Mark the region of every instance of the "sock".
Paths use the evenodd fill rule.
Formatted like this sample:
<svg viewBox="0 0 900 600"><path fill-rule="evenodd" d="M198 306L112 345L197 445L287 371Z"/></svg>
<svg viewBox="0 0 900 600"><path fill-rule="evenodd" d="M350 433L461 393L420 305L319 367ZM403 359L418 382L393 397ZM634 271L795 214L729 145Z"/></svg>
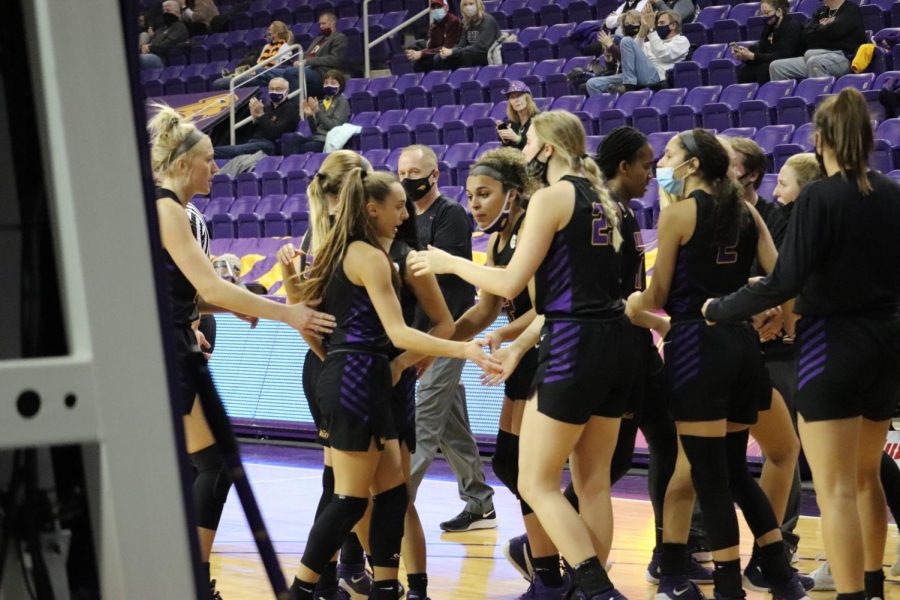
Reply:
<svg viewBox="0 0 900 600"><path fill-rule="evenodd" d="M396 600L399 595L399 583L397 579L393 579L391 580L387 580L375 581L369 598L371 600Z"/></svg>
<svg viewBox="0 0 900 600"><path fill-rule="evenodd" d="M760 567L766 579L773 585L783 583L789 580L793 577L793 571L786 553L783 542L781 540L759 547L759 553Z"/></svg>
<svg viewBox="0 0 900 600"><path fill-rule="evenodd" d="M715 561L714 578L714 586L716 594L729 598L745 598L745 593L742 587L742 576L739 559L731 561Z"/></svg>
<svg viewBox="0 0 900 600"><path fill-rule="evenodd" d="M334 561L330 561L321 574L318 582L315 586L319 589L325 589L337 586L337 580L336 571L337 563Z"/></svg>
<svg viewBox="0 0 900 600"><path fill-rule="evenodd" d="M427 574L423 573L417 573L413 574L411 573L407 575L409 591L417 592L423 598L427 597Z"/></svg>
<svg viewBox="0 0 900 600"><path fill-rule="evenodd" d="M864 573L865 591L866 598L870 600L874 598L884 599L884 585L885 577L882 569L875 571L867 571Z"/></svg>
<svg viewBox="0 0 900 600"><path fill-rule="evenodd" d="M688 556L686 544L670 543L662 543L660 546L660 574L667 576L686 576L688 568Z"/></svg>
<svg viewBox="0 0 900 600"><path fill-rule="evenodd" d="M592 557L574 566L576 585L587 599L609 590L613 588L613 585L609 579L598 558Z"/></svg>
<svg viewBox="0 0 900 600"><path fill-rule="evenodd" d="M344 564L363 564L364 560L364 554L363 549L357 535L351 532L345 539L342 545L340 555L340 562Z"/></svg>
<svg viewBox="0 0 900 600"><path fill-rule="evenodd" d="M545 557L533 557L531 562L533 567L534 573L539 576L543 584L548 587L556 588L562 586L562 579L559 566L559 555L552 555Z"/></svg>
<svg viewBox="0 0 900 600"><path fill-rule="evenodd" d="M316 584L302 581L295 577L289 591L290 593L291 600L313 600L315 585Z"/></svg>
<svg viewBox="0 0 900 600"><path fill-rule="evenodd" d="M864 591L858 591L860 592L848 593L838 593L836 596L836 600L865 600L866 595Z"/></svg>
<svg viewBox="0 0 900 600"><path fill-rule="evenodd" d="M211 581L210 568L210 562L202 562L200 566L201 566L201 576L204 581Z"/></svg>

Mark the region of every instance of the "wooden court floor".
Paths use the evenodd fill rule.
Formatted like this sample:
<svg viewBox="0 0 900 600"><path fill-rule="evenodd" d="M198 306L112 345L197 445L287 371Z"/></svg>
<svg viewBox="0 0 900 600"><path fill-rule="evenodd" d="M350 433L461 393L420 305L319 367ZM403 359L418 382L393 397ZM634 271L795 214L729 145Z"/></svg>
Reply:
<svg viewBox="0 0 900 600"><path fill-rule="evenodd" d="M454 534L441 533L438 523L455 515L462 509L455 482L428 476L421 486L417 501L428 544L429 596L434 600L464 600L514 598L525 592L527 584L505 559L501 550L503 542L523 531L517 501L505 488L496 485L494 502L500 521L497 529ZM303 550L321 489L319 469L309 466L274 465L247 459L245 464L288 582L292 580ZM212 558L212 573L225 600L247 600L273 597L233 489L223 515ZM652 599L656 588L644 581L644 571L649 560L653 542L652 512L648 501L614 497L615 535L611 559L615 562L610 575L617 588L630 599ZM818 518L803 517L796 532L802 536L797 567L805 574L816 568L823 550ZM893 563L898 537L896 525L891 524L889 530L885 559L889 580L886 586L886 598L900 600L900 581L889 576L888 566ZM741 543L743 561L748 559L752 537L742 520ZM834 598L834 592L813 592L812 599ZM763 598L766 594L748 592L748 599ZM405 573L401 572L401 580L405 583ZM704 590L711 596L710 588Z"/></svg>

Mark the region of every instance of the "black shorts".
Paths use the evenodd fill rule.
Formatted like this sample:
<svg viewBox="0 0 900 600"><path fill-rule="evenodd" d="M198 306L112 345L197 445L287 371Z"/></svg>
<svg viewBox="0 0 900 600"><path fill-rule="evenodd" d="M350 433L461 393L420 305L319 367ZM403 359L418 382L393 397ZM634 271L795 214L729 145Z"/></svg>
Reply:
<svg viewBox="0 0 900 600"><path fill-rule="evenodd" d="M198 391L194 379L187 370L194 368L196 355L200 354L194 330L189 326L176 326L174 333L174 349L176 369L175 410L179 410L183 416L190 415Z"/></svg>
<svg viewBox="0 0 900 600"><path fill-rule="evenodd" d="M625 413L638 419L648 411L665 410L665 404L660 400L663 396L664 387L662 383L663 361L653 341L652 331L632 325L632 333L634 337L634 352L630 358L634 374L634 383L629 396L626 400Z"/></svg>
<svg viewBox="0 0 900 600"><path fill-rule="evenodd" d="M532 387L532 383L537 367L539 352L537 346L529 350L522 358L517 367L505 383L505 390L504 394L506 398L514 401L527 400Z"/></svg>
<svg viewBox="0 0 900 600"><path fill-rule="evenodd" d="M409 367L402 373L399 381L392 389L392 399L391 408L398 440L401 444L405 444L411 453L415 453L416 445L415 410L416 378L416 367Z"/></svg>
<svg viewBox="0 0 900 600"><path fill-rule="evenodd" d="M383 448L385 442L398 437L391 409L392 392L390 367L386 356L360 351L341 350L329 352L317 382L316 392L321 418L321 430L331 448L344 451L368 451L373 437L379 450Z"/></svg>
<svg viewBox="0 0 900 600"><path fill-rule="evenodd" d="M575 424L585 424L592 416L621 417L634 380L632 361L635 337L628 319L624 315L604 320L548 320L542 329L537 368L532 386L537 392L538 411L558 421Z"/></svg>
<svg viewBox="0 0 900 600"><path fill-rule="evenodd" d="M819 421L857 417L861 416L874 422L892 418L900 396L900 319L880 319L844 316L823 318L803 317L798 323L796 362L797 386L795 401L798 412L806 421Z"/></svg>
<svg viewBox="0 0 900 600"><path fill-rule="evenodd" d="M328 441L322 426L321 413L317 396L317 383L323 367L323 363L315 353L310 348L305 355L302 370L302 386L313 421L317 430L317 440L324 447L328 447Z"/></svg>
<svg viewBox="0 0 900 600"><path fill-rule="evenodd" d="M757 419L758 408L764 397L771 395L771 385L764 366L757 333L748 323L709 325L702 321L675 323L667 336L665 348L665 365L669 412L675 421L699 422L726 419L731 423L754 424Z"/></svg>

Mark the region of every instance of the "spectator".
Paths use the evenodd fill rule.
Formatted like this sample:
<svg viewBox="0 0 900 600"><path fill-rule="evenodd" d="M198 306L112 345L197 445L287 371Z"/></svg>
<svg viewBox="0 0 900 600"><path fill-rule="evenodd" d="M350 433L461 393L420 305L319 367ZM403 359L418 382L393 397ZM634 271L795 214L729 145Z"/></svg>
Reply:
<svg viewBox="0 0 900 600"><path fill-rule="evenodd" d="M430 16L431 22L427 40L416 40L412 46L406 50L406 58L415 63L414 68L416 72L427 72L437 68L436 64L440 61L439 55L441 48L453 48L459 43L462 31L462 24L458 17L451 12L445 0L431 0L430 5Z"/></svg>
<svg viewBox="0 0 900 600"><path fill-rule="evenodd" d="M766 155L760 146L750 138L744 137L731 137L728 141L733 151L732 160L732 172L742 190L743 200L753 206L764 220L767 220L770 214L777 206L768 199L761 198L757 191L761 185L768 166Z"/></svg>
<svg viewBox="0 0 900 600"><path fill-rule="evenodd" d="M268 66L273 66L285 60L289 52L289 48L294 42L294 36L286 24L280 21L273 21L268 28L266 36L267 42L255 61L245 59L236 67L234 76L239 77L243 71L255 64L264 64ZM213 89L229 89L229 82L231 77L227 76L214 81L212 85ZM244 78L235 82L235 86L239 84Z"/></svg>
<svg viewBox="0 0 900 600"><path fill-rule="evenodd" d="M641 25L636 37L623 37L619 44L621 67L621 73L592 78L587 83L588 96L613 91L619 93L644 87L653 86L665 81L666 71L686 57L690 49L690 42L681 32L681 18L675 11L665 10L655 16L650 6L646 4L641 13ZM613 38L604 32L600 41L604 48L609 49L614 43Z"/></svg>
<svg viewBox="0 0 900 600"><path fill-rule="evenodd" d="M695 16L697 7L694 0L652 0L653 8L657 11L672 10L680 16L682 25L683 24L692 22Z"/></svg>
<svg viewBox="0 0 900 600"><path fill-rule="evenodd" d="M349 102L342 94L345 84L343 72L336 70L329 70L325 75L323 86L323 98L321 102L316 97L309 97L304 103L302 108L305 116L309 121L310 128L313 133L312 139L301 136L293 137L290 141L286 140L283 150L285 155L313 152L317 153L323 151L327 135L333 128L343 125L349 121L351 113Z"/></svg>
<svg viewBox="0 0 900 600"><path fill-rule="evenodd" d="M512 81L507 89L502 92L508 100L507 113L507 121L498 124L498 135L502 144L522 150L526 143L526 135L531 123L532 117L540 112L533 99L530 88L521 81Z"/></svg>
<svg viewBox="0 0 900 600"><path fill-rule="evenodd" d="M219 15L219 11L214 0L180 0L180 5L182 13L182 19L185 23L191 35L203 35L207 33L211 22L213 18Z"/></svg>
<svg viewBox="0 0 900 600"><path fill-rule="evenodd" d="M586 53L596 56L603 56L603 64L605 68L601 73L598 69L593 70L596 76L611 75L619 74L621 61L620 48L621 41L623 37L635 38L640 31L641 13L636 10L630 10L620 17L620 24L618 29L622 33L611 36L603 28L597 31L596 40L585 48Z"/></svg>
<svg viewBox="0 0 900 600"><path fill-rule="evenodd" d="M185 25L181 20L181 8L176 0L166 0L162 5L162 15L165 25L162 29L148 30L150 37L148 42L141 46L140 62L141 68L164 68L165 64L163 58L167 53L181 44L188 42L189 38L188 31Z"/></svg>
<svg viewBox="0 0 900 600"><path fill-rule="evenodd" d="M614 11L607 16L604 24L607 30L614 33L619 36L623 36L628 35L624 32L623 25L623 19L626 14L632 11L641 11L648 0L626 0Z"/></svg>
<svg viewBox="0 0 900 600"><path fill-rule="evenodd" d="M759 13L767 19L759 42L752 50L744 46L733 44L731 48L733 55L745 64L738 72L739 83L757 83L762 84L770 80L769 67L771 62L778 59L798 57L801 53L803 28L802 24L789 17L789 6L787 0L762 0Z"/></svg>
<svg viewBox="0 0 900 600"><path fill-rule="evenodd" d="M440 524L446 532L496 527L497 521L492 501L493 489L485 483L484 471L468 418L464 386L459 382L465 360L438 357L420 379L416 401L416 451L413 455L409 485L410 498L414 499L418 487L440 448L457 479L460 498L466 502L465 508L457 517ZM438 186L438 160L432 148L415 144L405 149L399 158L398 172L408 196L416 204L416 223L419 245L424 248L431 245L471 261L471 225L464 208L456 201L441 195ZM459 319L474 303L475 290L469 283L454 275L440 275L437 282L454 319ZM421 330L428 330L429 318L418 307L414 327Z"/></svg>
<svg viewBox="0 0 900 600"><path fill-rule="evenodd" d="M279 139L282 134L294 131L299 123L299 105L297 99L287 99L289 89L287 81L281 77L270 80L268 88L270 104L266 106L259 100L253 97L250 101L250 114L254 123L252 132L248 141L242 144L216 147L214 151L215 158L232 158L245 154L251 154L262 151L270 155L276 153L275 141Z"/></svg>
<svg viewBox="0 0 900 600"><path fill-rule="evenodd" d="M802 41L806 51L802 57L777 59L770 63L769 71L771 80L799 79L828 76L839 77L850 72L850 64L859 46L867 41L859 5L845 0L824 0L823 6L816 10L811 19L805 24L802 35Z"/></svg>
<svg viewBox="0 0 900 600"><path fill-rule="evenodd" d="M440 51L440 68L452 70L458 67L483 66L488 64L488 51L500 36L500 29L494 17L485 11L483 0L461 0L461 9L463 16L463 33L457 45L453 48L443 47Z"/></svg>

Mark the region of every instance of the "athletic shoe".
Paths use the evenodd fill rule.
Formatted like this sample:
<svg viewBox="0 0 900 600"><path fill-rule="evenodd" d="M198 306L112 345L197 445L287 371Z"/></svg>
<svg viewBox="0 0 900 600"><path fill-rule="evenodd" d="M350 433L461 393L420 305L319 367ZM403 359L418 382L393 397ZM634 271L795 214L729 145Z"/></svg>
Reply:
<svg viewBox="0 0 900 600"><path fill-rule="evenodd" d="M700 590L698 586L684 576L663 576L660 581L655 600L706 600L704 593Z"/></svg>
<svg viewBox="0 0 900 600"><path fill-rule="evenodd" d="M687 576L690 581L700 584L707 584L713 582L713 572L699 563L693 556L688 556L688 569ZM654 584L659 584L661 580L660 565L660 559L661 553L654 549L651 560L645 572L645 580Z"/></svg>
<svg viewBox="0 0 900 600"><path fill-rule="evenodd" d="M527 534L522 534L506 541L502 547L502 552L508 561L527 581L531 582L533 578L533 574L532 557L528 540Z"/></svg>
<svg viewBox="0 0 900 600"><path fill-rule="evenodd" d="M346 593L339 587L336 585L321 588L317 586L313 595L314 600L346 600L348 597Z"/></svg>
<svg viewBox="0 0 900 600"><path fill-rule="evenodd" d="M464 510L458 515L452 519L444 522L440 524L441 529L447 532L462 532L480 529L488 529L497 527L498 521L495 510L491 509L488 513L474 513Z"/></svg>
<svg viewBox="0 0 900 600"><path fill-rule="evenodd" d="M588 600L627 600L627 598L620 592L614 588L601 593L595 595L588 599L582 594L579 598L576 591L575 599L582 598Z"/></svg>
<svg viewBox="0 0 900 600"><path fill-rule="evenodd" d="M571 581L568 577L564 577L562 585L558 587L549 587L544 585L540 577L535 577L525 593L519 597L519 600L563 600L568 597L571 591Z"/></svg>
<svg viewBox="0 0 900 600"><path fill-rule="evenodd" d="M832 591L836 590L835 584L828 561L826 561L811 573L810 576L814 582L814 589L818 591Z"/></svg>
<svg viewBox="0 0 900 600"><path fill-rule="evenodd" d="M892 576L896 576L900 575L900 543L898 543L896 547L895 553L896 555L894 564L890 567L890 573Z"/></svg>
<svg viewBox="0 0 900 600"><path fill-rule="evenodd" d="M799 560L797 554L800 538L798 535L792 532L782 532L783 542L790 558L791 564L796 564Z"/></svg>
<svg viewBox="0 0 900 600"><path fill-rule="evenodd" d="M337 570L338 585L347 595L352 600L367 600L372 590L373 579L370 573L366 569L364 564L352 564L338 563Z"/></svg>
<svg viewBox="0 0 900 600"><path fill-rule="evenodd" d="M780 584L773 585L771 592L773 600L809 600L807 593L800 581L799 575L794 572L794 576L789 580Z"/></svg>
<svg viewBox="0 0 900 600"><path fill-rule="evenodd" d="M771 591L772 587L762 572L760 559L755 555L752 555L743 573L743 582L744 586L754 591L765 592ZM795 571L795 576L806 591L812 590L817 585L812 577L800 574Z"/></svg>
<svg viewBox="0 0 900 600"><path fill-rule="evenodd" d="M210 600L222 600L222 597L216 588L216 580L212 579L210 582Z"/></svg>
<svg viewBox="0 0 900 600"><path fill-rule="evenodd" d="M418 592L410 590L406 596L407 600L430 600L430 597L420 595Z"/></svg>

